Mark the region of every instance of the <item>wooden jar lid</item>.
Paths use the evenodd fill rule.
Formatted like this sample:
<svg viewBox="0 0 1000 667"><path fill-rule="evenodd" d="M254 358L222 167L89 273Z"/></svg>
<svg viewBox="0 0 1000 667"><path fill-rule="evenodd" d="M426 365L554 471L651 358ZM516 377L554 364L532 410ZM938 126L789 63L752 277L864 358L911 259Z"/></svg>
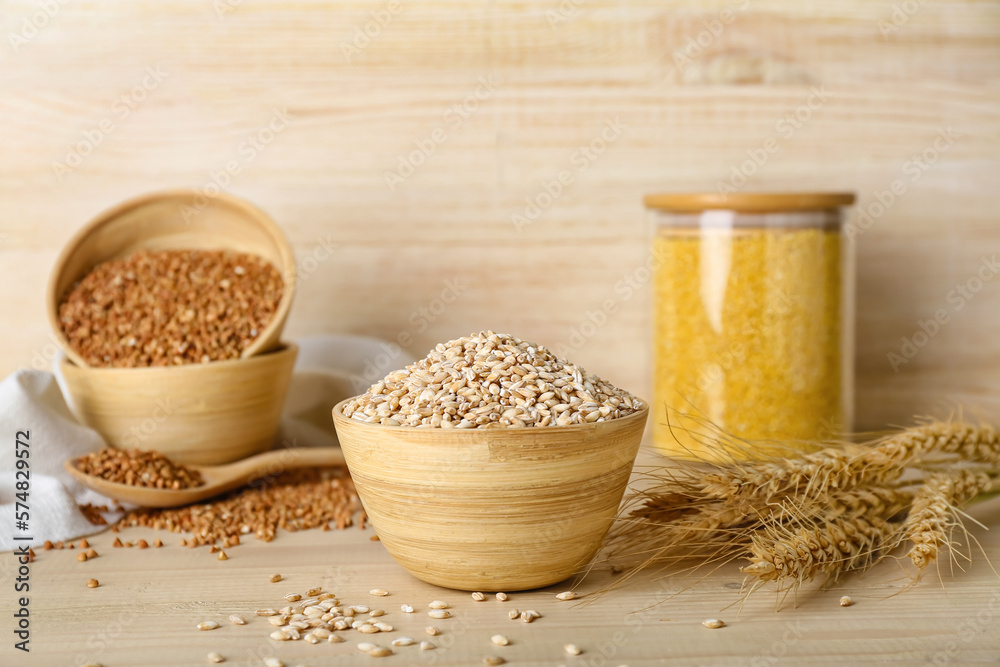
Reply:
<svg viewBox="0 0 1000 667"><path fill-rule="evenodd" d="M800 192L769 193L675 193L655 194L644 196L644 203L648 208L676 212L699 212L707 210L727 210L752 213L786 212L835 209L853 204L855 200L854 193Z"/></svg>

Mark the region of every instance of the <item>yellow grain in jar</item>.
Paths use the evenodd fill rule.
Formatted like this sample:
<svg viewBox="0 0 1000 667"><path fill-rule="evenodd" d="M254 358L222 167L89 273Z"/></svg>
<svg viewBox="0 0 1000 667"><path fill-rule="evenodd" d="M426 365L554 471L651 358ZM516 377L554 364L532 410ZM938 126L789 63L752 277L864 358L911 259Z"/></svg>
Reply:
<svg viewBox="0 0 1000 667"><path fill-rule="evenodd" d="M853 302L850 248L842 236L840 207L852 203L853 195L806 194L770 195L745 194L728 196L708 195L653 195L645 200L656 216L654 297L653 439L659 451L675 457L715 460L768 453L767 441L809 441L827 439L849 429L852 403L853 331Z"/></svg>

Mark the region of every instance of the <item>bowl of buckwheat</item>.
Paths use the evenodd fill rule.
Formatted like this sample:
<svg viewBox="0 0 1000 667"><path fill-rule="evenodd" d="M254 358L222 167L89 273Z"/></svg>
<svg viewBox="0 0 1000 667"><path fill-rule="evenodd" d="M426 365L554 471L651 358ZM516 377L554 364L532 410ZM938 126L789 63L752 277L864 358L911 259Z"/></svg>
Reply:
<svg viewBox="0 0 1000 667"><path fill-rule="evenodd" d="M47 309L54 334L64 353L55 363L61 386L76 417L99 432L110 445L160 451L184 463L203 464L225 463L272 447L298 347L282 342L281 336L296 288L295 257L283 232L266 213L244 200L225 194L209 196L199 190L177 190L144 195L103 212L71 238L53 267L47 293Z"/></svg>

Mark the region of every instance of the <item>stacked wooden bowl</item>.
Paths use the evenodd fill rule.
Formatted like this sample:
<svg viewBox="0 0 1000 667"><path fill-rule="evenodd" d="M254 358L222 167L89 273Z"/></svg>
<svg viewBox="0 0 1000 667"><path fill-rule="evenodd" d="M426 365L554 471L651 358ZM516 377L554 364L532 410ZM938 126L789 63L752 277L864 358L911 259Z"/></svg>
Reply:
<svg viewBox="0 0 1000 667"><path fill-rule="evenodd" d="M230 462L271 448L278 427L298 347L280 341L296 288L294 255L285 234L264 212L243 200L224 194L208 197L194 190L177 190L147 195L124 203L98 216L72 237L55 264L47 290L47 308L51 326L66 355L58 360L56 370L72 410L82 422L98 431L111 446L156 450L182 463L211 464ZM270 323L242 353L241 359L175 366L139 368L101 368L88 366L69 344L58 317L59 303L69 289L101 262L123 258L139 250L159 251L180 249L236 251L260 256L274 265L284 278L283 296Z"/></svg>

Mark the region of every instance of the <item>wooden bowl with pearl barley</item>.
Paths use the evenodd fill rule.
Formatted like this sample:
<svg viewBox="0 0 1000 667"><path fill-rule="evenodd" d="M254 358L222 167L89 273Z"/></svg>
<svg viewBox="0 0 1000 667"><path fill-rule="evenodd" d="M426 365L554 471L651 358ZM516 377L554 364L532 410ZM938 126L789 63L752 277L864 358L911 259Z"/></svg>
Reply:
<svg viewBox="0 0 1000 667"><path fill-rule="evenodd" d="M365 510L387 551L412 575L431 584L462 590L489 591L525 590L555 584L582 570L599 549L615 517L639 449L648 412L647 407L620 419L574 425L500 429L457 429L419 428L365 423L344 416L345 400L332 410L341 447Z"/></svg>

